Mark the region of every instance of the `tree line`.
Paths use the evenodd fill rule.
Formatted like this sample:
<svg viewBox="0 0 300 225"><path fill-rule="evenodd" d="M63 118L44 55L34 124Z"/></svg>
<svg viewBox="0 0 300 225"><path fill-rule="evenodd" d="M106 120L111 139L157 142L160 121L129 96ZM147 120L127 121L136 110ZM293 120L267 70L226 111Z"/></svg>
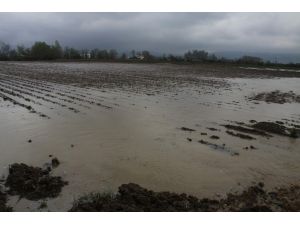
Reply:
<svg viewBox="0 0 300 225"><path fill-rule="evenodd" d="M117 61L133 61L156 62L192 63L207 63L211 62L216 63L233 63L240 64L263 65L278 65L278 63L265 62L262 58L251 56L243 56L237 59L229 59L222 57L218 57L214 54L208 52L204 50L196 50L188 51L182 55L164 54L161 56L156 56L147 51L148 50L138 51L133 50L129 53L120 53L114 49L106 50L108 49L77 49L70 47L62 47L60 43L56 41L52 44L48 44L45 42L39 41L34 43L31 47L27 47L20 45L14 48L13 48L8 44L0 42L0 60L14 61L37 60L94 60ZM299 68L300 64L291 64L288 66L295 66Z"/></svg>

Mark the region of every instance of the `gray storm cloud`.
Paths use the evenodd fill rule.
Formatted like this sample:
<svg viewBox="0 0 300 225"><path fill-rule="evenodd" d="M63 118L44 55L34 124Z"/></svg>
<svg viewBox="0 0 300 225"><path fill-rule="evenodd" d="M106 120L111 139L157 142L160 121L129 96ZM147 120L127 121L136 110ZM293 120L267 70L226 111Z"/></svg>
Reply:
<svg viewBox="0 0 300 225"><path fill-rule="evenodd" d="M255 52L260 51L267 52L300 53L300 13L0 13L0 40L14 45L21 44L30 45L35 41L42 40L51 43L58 39L64 45L80 48L113 48L124 51L135 49L139 50L144 49L160 53L181 53L189 49L205 49L211 51L250 51Z"/></svg>

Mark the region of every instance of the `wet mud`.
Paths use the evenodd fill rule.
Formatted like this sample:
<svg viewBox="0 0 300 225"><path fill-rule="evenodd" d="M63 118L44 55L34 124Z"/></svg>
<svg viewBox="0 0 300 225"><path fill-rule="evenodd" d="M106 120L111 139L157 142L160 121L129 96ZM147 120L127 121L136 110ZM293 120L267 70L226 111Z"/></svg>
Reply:
<svg viewBox="0 0 300 225"><path fill-rule="evenodd" d="M252 128L242 126L238 125L225 124L227 125L222 125L226 128L230 130L233 130L241 132L246 133L257 135L268 137L273 137L265 132L265 131Z"/></svg>
<svg viewBox="0 0 300 225"><path fill-rule="evenodd" d="M253 122L251 124L247 124L243 122L236 122L236 123L241 125L233 125L231 124L221 125L228 129L230 129L225 132L228 134L245 139L254 140L252 139L256 139L251 136L239 133L235 133L229 130L233 130L245 133L249 133L251 134L258 135L270 138L273 134L285 136L292 138L298 138L300 135L300 130L296 124L296 126L292 124L291 123L292 127L288 127L283 124L285 123L278 121L274 122L266 121L256 122L251 121Z"/></svg>
<svg viewBox="0 0 300 225"><path fill-rule="evenodd" d="M300 106L296 101L300 88L296 72L260 71L215 66L185 66L153 64L91 63L0 62L0 141L2 174L8 173L8 162L23 162L27 164L15 166L11 174L27 174L33 180L12 178L10 187L5 185L2 192L15 211L66 211L70 209L73 199L85 193L99 191L100 204L105 205L97 207L85 205L92 210L115 210L119 207L124 210L179 210L188 211L215 210L219 211L260 210L289 210L291 206L280 208L273 207L271 203L260 204L261 200L253 198L254 205L239 202L235 191L246 191L247 195L259 195L264 190L263 198L269 198L269 190L283 186L288 193L290 184L300 184L300 156L299 152ZM143 187L155 190L153 199L162 190L194 196L204 204L185 208L184 203L193 204L194 200L185 198L177 199L176 194L162 195L163 207L158 209L151 205L145 196L145 206L127 205L117 197L120 193L109 195L103 194L107 190L114 194L118 187L129 182L140 183L141 187L123 185L123 189L129 193L138 192L151 196ZM248 102L249 97L261 93L271 93L275 90L281 90L275 94L289 93L281 96L288 104L280 105L269 98L269 104L265 104L258 99ZM223 196L227 193L233 193L234 199L224 198L232 208L226 207L217 196ZM254 187L251 182L265 182L267 189ZM212 202L205 206L203 196L208 198ZM44 165L39 169L25 165ZM71 182L66 186L62 186L65 180ZM18 196L22 196L21 201L14 201ZM54 174L63 175L59 180ZM246 187L253 187L248 193ZM44 164L45 157L50 161ZM17 190L22 184L25 188ZM171 199L178 200L178 205ZM243 208L234 205L242 204Z"/></svg>
<svg viewBox="0 0 300 225"><path fill-rule="evenodd" d="M51 169L41 169L43 168L29 166L25 164L13 163L15 164L10 165L9 169L9 173L5 183L5 186L9 188L8 193L11 195L18 195L22 198L25 198L31 200L38 200L46 198L53 198L57 197L60 193L63 187L68 184L66 181L62 180L62 178L58 176L50 176ZM54 163L55 161L52 160L52 164L55 168L58 166L58 162Z"/></svg>
<svg viewBox="0 0 300 225"><path fill-rule="evenodd" d="M10 212L12 211L12 207L8 206L7 206L6 202L7 204L7 197L6 193L5 193L0 190L0 212Z"/></svg>
<svg viewBox="0 0 300 225"><path fill-rule="evenodd" d="M272 122L268 122L262 121L264 122L259 122L252 125L252 127L271 133L281 135L290 137L294 138L298 138L300 134L300 129L293 128L289 128L283 125L277 123Z"/></svg>
<svg viewBox="0 0 300 225"><path fill-rule="evenodd" d="M279 104L290 103L300 103L300 95L298 95L292 91L286 92L284 92L277 90L270 92L265 92L259 93L255 95L248 98L249 100L256 101L264 101L268 103L275 103Z"/></svg>
<svg viewBox="0 0 300 225"><path fill-rule="evenodd" d="M92 193L82 197L73 203L73 206L70 211L77 212L99 212L103 211L110 212L122 211L129 212L137 212L141 211L148 212L225 212L256 212L285 211L292 212L290 211L300 212L300 186L293 186L286 188L282 188L269 192L264 189L264 184L262 183L249 187L241 193L235 194L230 193L223 199L214 199L204 198L200 199L190 195L184 194L179 194L168 192L155 192L144 188L134 183L129 183L120 186L117 194L97 193Z"/></svg>

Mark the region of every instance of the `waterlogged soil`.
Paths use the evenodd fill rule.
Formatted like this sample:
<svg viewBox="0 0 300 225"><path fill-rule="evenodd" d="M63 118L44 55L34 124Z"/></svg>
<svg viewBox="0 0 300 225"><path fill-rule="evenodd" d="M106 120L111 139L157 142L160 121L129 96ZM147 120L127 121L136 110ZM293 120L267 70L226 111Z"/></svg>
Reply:
<svg viewBox="0 0 300 225"><path fill-rule="evenodd" d="M117 194L99 193L92 193L84 196L75 201L70 211L77 212L91 212L104 211L109 212L114 211L137 212L141 211L148 212L187 212L191 211L206 212L228 212L266 212L277 211L300 212L300 186L291 186L288 188L282 188L269 192L264 189L264 184L262 183L249 187L241 193L237 194L228 194L224 199L211 199L205 198L199 199L193 196L185 194L179 194L168 192L155 192L144 188L134 183L120 185Z"/></svg>
<svg viewBox="0 0 300 225"><path fill-rule="evenodd" d="M74 200L90 192L115 193L122 184L135 183L156 193L162 192L183 193L194 196L199 200L206 198L219 200L226 199L227 193L239 194L258 183L263 181L266 194L280 186L286 190L293 185L300 185L300 154L299 150L300 104L294 101L284 104L249 99L249 96L276 91L298 95L300 90L299 73L290 71L275 71L251 70L226 66L202 65L142 64L100 63L0 62L0 162L1 174L5 179L9 174L9 166L15 163L38 166L49 163L41 167L42 171L52 167L49 177L60 177L62 181L68 181L68 185L62 187L57 197L48 197L38 200L19 195L7 195L7 204L17 211L69 211ZM220 211L228 209L220 207Z"/></svg>
<svg viewBox="0 0 300 225"><path fill-rule="evenodd" d="M276 91L268 92L263 92L256 94L253 96L249 97L249 100L262 101L264 101L268 103L279 103L277 104L291 103L295 102L296 103L300 103L300 95L295 94L293 91L286 92L282 92L278 90L274 90Z"/></svg>

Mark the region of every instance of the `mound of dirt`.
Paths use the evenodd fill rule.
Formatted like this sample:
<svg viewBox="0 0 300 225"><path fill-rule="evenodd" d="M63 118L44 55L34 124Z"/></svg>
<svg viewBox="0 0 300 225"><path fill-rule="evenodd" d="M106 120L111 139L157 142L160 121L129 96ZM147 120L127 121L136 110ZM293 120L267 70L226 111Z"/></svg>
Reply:
<svg viewBox="0 0 300 225"><path fill-rule="evenodd" d="M6 207L7 198L6 194L1 191L0 192L0 212L8 212L12 211L12 208L7 206Z"/></svg>
<svg viewBox="0 0 300 225"><path fill-rule="evenodd" d="M5 184L9 189L8 193L14 195L19 195L30 200L37 200L49 197L49 198L53 198L58 196L61 191L63 186L67 184L67 182L63 181L61 177L55 176L51 176L49 170L43 170L42 168L29 166L23 163L19 164L15 163L9 166L9 174L6 180Z"/></svg>
<svg viewBox="0 0 300 225"><path fill-rule="evenodd" d="M262 92L248 98L249 100L264 101L270 103L284 104L285 103L291 103L295 102L296 103L300 103L300 95L295 94L293 91L286 92L282 92L278 90L270 92Z"/></svg>
<svg viewBox="0 0 300 225"><path fill-rule="evenodd" d="M75 201L70 211L173 211L177 212L184 211L300 211L300 186L292 186L288 188L282 188L269 193L265 191L262 183L250 187L241 193L239 194L228 194L226 198L220 200L203 198L202 200L195 197L184 194L178 194L167 192L155 192L144 188L134 183L120 185L117 195L107 194L95 193L84 196Z"/></svg>

